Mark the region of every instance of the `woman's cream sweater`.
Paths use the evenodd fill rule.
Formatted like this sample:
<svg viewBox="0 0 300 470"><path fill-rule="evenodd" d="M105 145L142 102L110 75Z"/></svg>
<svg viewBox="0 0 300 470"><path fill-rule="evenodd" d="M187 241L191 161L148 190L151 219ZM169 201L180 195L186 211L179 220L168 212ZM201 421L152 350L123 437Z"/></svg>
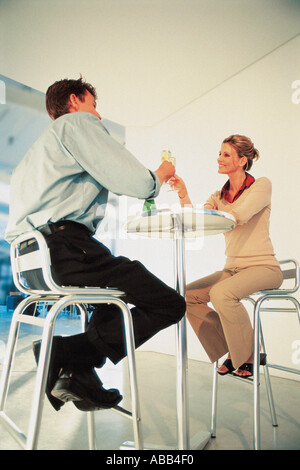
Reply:
<svg viewBox="0 0 300 470"><path fill-rule="evenodd" d="M279 265L274 253L273 246L269 234L269 230L272 184L268 178L263 177L258 179L249 187L232 203L228 202L221 197L221 191L218 191L211 195L204 205L205 208L212 208L232 214L235 217L237 224L235 228L225 234L225 238L226 248L225 253L227 258L224 269L229 269L240 268L258 265Z"/></svg>

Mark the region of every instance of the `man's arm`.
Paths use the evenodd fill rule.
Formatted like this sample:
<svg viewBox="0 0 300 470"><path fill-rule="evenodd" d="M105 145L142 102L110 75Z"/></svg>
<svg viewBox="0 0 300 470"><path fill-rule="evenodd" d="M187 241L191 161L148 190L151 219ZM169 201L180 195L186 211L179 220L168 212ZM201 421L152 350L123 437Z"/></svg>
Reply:
<svg viewBox="0 0 300 470"><path fill-rule="evenodd" d="M170 162L168 161L164 161L154 173L156 174L159 179L160 183L163 184L163 183L168 181L171 177L173 177L175 173L175 169L174 165Z"/></svg>
<svg viewBox="0 0 300 470"><path fill-rule="evenodd" d="M77 113L66 124L64 136L64 141L67 148L71 154L86 172L90 174L97 182L110 191L116 194L129 196L144 199L157 196L159 192L162 182L167 181L176 170L170 162L165 162L154 172L150 171L143 165L124 147L110 136L97 117L87 113Z"/></svg>

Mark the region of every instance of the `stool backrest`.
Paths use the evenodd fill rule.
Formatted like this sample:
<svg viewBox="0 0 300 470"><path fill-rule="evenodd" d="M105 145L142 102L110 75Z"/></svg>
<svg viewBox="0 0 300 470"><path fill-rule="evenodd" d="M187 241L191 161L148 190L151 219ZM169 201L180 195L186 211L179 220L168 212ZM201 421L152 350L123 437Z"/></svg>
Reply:
<svg viewBox="0 0 300 470"><path fill-rule="evenodd" d="M44 295L49 295L49 293L57 295L78 294L93 294L112 295L119 298L125 294L123 292L113 288L88 287L66 286L59 286L53 279L51 271L51 259L50 252L43 234L37 230L24 233L11 242L10 254L13 278L15 285L19 291L25 294ZM34 251L24 254L21 253L27 250L19 248L27 244L29 249L33 247ZM34 278L34 285L29 285L26 278Z"/></svg>
<svg viewBox="0 0 300 470"><path fill-rule="evenodd" d="M51 260L49 250L44 236L38 231L34 230L23 234L14 240L11 244L10 252L12 271L14 282L17 288L22 292L26 294L49 294L50 291L58 294L60 289L53 280L51 272ZM38 281L34 285L29 285L26 279L29 275L30 276ZM27 252L26 245L35 251Z"/></svg>
<svg viewBox="0 0 300 470"><path fill-rule="evenodd" d="M283 275L283 282L281 286L278 290L284 294L288 294L295 293L299 288L299 265L297 261L293 259L288 259L279 261L280 265ZM293 281L290 283L284 281Z"/></svg>

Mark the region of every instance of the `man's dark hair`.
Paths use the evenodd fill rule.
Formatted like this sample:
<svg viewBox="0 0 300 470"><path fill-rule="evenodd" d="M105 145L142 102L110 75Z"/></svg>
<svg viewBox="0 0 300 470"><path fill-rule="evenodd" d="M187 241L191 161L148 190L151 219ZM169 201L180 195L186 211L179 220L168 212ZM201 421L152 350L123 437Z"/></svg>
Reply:
<svg viewBox="0 0 300 470"><path fill-rule="evenodd" d="M56 82L49 87L46 93L46 107L47 111L51 118L56 119L61 116L65 114L69 113L69 109L70 105L69 98L71 94L75 94L83 103L84 97L87 91L91 93L96 101L97 97L95 88L90 84L85 82L81 76L78 80L70 79L64 79Z"/></svg>

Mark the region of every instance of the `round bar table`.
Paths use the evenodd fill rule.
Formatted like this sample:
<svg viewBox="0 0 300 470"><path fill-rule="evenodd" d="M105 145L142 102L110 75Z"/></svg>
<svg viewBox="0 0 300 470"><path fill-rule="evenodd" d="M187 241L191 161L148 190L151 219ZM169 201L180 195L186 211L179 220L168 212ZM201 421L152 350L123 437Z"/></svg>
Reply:
<svg viewBox="0 0 300 470"><path fill-rule="evenodd" d="M159 209L145 212L129 219L126 226L127 233L144 236L152 238L170 238L174 240L174 253L175 287L178 293L185 297L185 238L191 238L200 237L223 233L233 229L236 224L235 218L228 213L215 210L200 208L182 208L177 210ZM191 440L189 434L187 389L187 378L186 374L187 362L186 321L185 316L176 326L177 372L177 428L178 442L176 448L180 450L193 449L203 449L210 438L210 433L201 431Z"/></svg>

